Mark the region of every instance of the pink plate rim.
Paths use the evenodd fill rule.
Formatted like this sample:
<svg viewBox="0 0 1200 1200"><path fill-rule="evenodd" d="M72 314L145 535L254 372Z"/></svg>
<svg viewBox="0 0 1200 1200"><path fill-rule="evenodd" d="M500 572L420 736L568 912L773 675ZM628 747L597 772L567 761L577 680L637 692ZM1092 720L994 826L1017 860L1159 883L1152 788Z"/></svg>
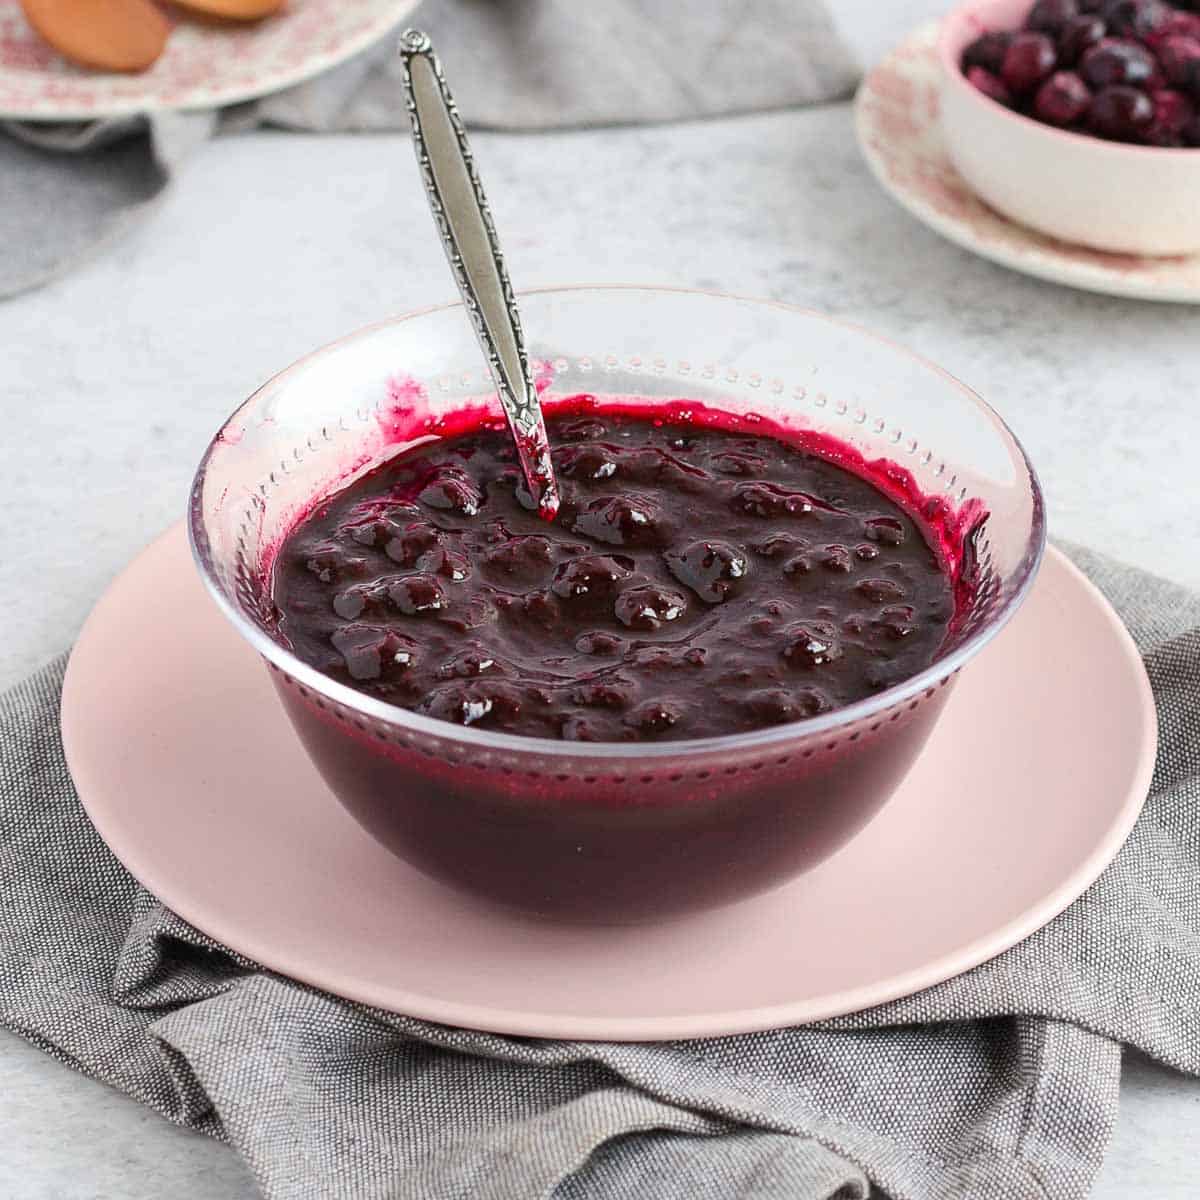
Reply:
<svg viewBox="0 0 1200 1200"><path fill-rule="evenodd" d="M67 761L87 813L106 842L136 878L195 927L272 970L356 1002L426 1020L521 1036L640 1041L729 1035L821 1020L865 1009L920 991L992 958L1051 920L1091 885L1119 850L1139 815L1151 782L1157 743L1157 721L1154 700L1138 651L1126 629L1097 588L1057 550L1049 547L1040 583L1060 572L1086 603L1102 616L1106 636L1128 672L1136 709L1144 717L1132 780L1113 819L1091 852L1055 887L1013 919L961 947L917 967L865 985L794 1002L678 1016L595 1016L497 1008L488 1004L449 1000L364 978L330 980L319 965L305 959L303 948L277 946L245 926L235 930L196 898L180 894L160 863L122 844L122 830L111 809L94 802L92 764L85 749L88 715L83 705L87 688L76 669L80 647L88 648L113 607L123 604L122 579L151 560L178 557L180 566L187 555L182 528L176 525L153 543L112 586L89 616L67 670L62 699L62 738Z"/></svg>

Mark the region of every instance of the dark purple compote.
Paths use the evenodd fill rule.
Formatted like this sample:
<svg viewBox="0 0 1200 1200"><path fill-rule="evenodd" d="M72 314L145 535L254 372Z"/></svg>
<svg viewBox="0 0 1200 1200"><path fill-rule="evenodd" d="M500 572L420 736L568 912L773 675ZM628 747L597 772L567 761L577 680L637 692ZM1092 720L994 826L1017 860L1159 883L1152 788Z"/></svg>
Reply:
<svg viewBox="0 0 1200 1200"><path fill-rule="evenodd" d="M740 732L814 716L871 695L928 667L944 640L955 606L951 575L915 521L874 485L801 443L616 409L585 409L551 415L548 424L562 500L556 519L547 522L532 509L507 431L491 424L407 450L323 502L302 520L279 548L272 577L280 632L303 662L365 694L445 721L508 733L591 742L690 739Z"/></svg>

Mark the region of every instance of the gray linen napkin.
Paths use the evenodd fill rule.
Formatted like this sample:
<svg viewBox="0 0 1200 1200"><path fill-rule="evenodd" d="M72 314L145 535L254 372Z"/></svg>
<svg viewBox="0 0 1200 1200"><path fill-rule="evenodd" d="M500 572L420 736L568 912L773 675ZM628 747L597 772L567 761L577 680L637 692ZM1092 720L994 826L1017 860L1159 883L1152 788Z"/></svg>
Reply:
<svg viewBox="0 0 1200 1200"><path fill-rule="evenodd" d="M466 120L474 126L514 130L685 119L826 101L848 96L858 75L822 0L611 0L585 4L575 0L428 0L410 19L433 34ZM224 112L172 113L90 124L0 123L0 194L0 298L48 281L126 230L163 191L189 152L214 133L261 125L320 132L380 131L407 128L392 37L318 79Z"/></svg>
<svg viewBox="0 0 1200 1200"><path fill-rule="evenodd" d="M735 1037L650 1044L593 1043L510 1038L445 1027L349 1004L258 968L204 937L146 894L110 854L80 809L63 760L57 719L62 659L0 698L0 1023L182 1124L225 1139L244 1156L269 1199L558 1200L864 1200L871 1180L900 1200L1071 1200L1087 1195L1115 1120L1122 1042L1131 1044L1178 1069L1200 1075L1200 622L1200 596L1097 555L1075 549L1073 556L1122 613L1142 651L1161 713L1160 759L1145 812L1116 860L1084 896L1038 933L986 964L915 996L837 1021Z"/></svg>

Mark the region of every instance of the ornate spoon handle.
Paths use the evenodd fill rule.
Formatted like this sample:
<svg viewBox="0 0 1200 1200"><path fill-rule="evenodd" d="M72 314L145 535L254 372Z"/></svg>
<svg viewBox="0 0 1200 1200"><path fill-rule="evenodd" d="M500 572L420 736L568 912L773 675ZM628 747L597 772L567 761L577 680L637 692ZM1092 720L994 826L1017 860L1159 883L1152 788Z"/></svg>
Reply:
<svg viewBox="0 0 1200 1200"><path fill-rule="evenodd" d="M560 504L543 416L531 376L519 315L492 219L463 126L428 36L417 29L403 33L400 49L404 70L404 84L418 162L428 197L453 273L489 365L516 447L529 492L542 516L552 520Z"/></svg>

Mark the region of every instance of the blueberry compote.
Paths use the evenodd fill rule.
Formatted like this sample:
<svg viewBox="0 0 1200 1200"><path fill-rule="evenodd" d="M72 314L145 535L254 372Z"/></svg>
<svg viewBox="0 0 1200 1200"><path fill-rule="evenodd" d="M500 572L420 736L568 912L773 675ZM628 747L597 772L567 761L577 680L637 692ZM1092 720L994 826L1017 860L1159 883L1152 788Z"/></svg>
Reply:
<svg viewBox="0 0 1200 1200"><path fill-rule="evenodd" d="M275 560L273 586L281 633L302 661L368 695L448 722L518 734L589 742L688 739L740 732L807 718L871 695L929 666L943 641L955 607L951 577L913 519L866 480L795 443L612 409L552 416L548 425L563 502L552 523L533 512L507 431L488 426L406 451L320 504L288 536Z"/></svg>

